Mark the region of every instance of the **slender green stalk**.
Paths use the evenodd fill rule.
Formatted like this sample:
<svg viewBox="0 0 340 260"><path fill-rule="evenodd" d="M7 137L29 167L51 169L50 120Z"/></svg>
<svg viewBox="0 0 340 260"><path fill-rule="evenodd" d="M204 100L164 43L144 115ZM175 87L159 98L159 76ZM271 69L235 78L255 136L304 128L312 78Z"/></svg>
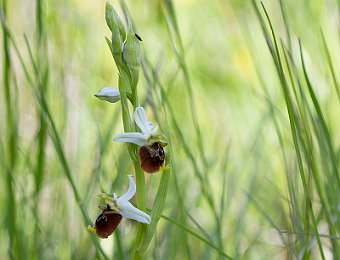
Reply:
<svg viewBox="0 0 340 260"><path fill-rule="evenodd" d="M3 81L5 101L6 111L6 123L8 128L7 139L8 139L7 146L8 163L6 166L6 184L7 192L6 190L7 201L6 218L7 228L10 245L9 244L8 254L11 259L20 258L22 249L20 243L18 235L20 234L17 225L16 198L14 186L14 176L17 159L17 127L15 105L12 96L13 95L11 83L11 78L13 75L11 57L10 39L7 30L6 20L7 10L7 0L3 0L0 12L3 36Z"/></svg>
<svg viewBox="0 0 340 260"><path fill-rule="evenodd" d="M137 195L137 204L139 209L143 211L147 210L146 209L146 199L145 180L144 173L142 169L140 167L139 161L138 159L133 162L136 175L136 179ZM146 229L146 225L141 223L139 223L136 237L135 246L134 259L142 259L142 253L137 250L144 236L145 231Z"/></svg>
<svg viewBox="0 0 340 260"><path fill-rule="evenodd" d="M36 0L36 45L37 53L36 57L37 63L37 73L39 73L39 77L42 84L39 84L39 89L40 95L46 95L47 91L48 81L48 75L49 73L47 57L47 43L45 35L44 24L43 4L41 0ZM37 109L39 114L40 122L40 126L37 134L38 142L37 159L35 175L35 201L34 214L37 220L39 217L39 205L41 185L42 183L45 165L46 157L46 145L48 134L48 130L47 123L42 111L37 104ZM35 227L34 235L36 239L34 240L35 246L35 252L37 257L39 257L40 247L42 240L40 236L40 229L37 221Z"/></svg>
<svg viewBox="0 0 340 260"><path fill-rule="evenodd" d="M225 253L219 248L211 243L206 239L202 237L196 233L194 232L190 229L180 223L175 221L164 215L160 216L169 222L180 228L184 230L191 235L198 239L204 243L208 246L214 249L218 252L223 256L228 259L233 259L233 258Z"/></svg>
<svg viewBox="0 0 340 260"><path fill-rule="evenodd" d="M136 176L137 200L137 205L140 210L145 211L146 207L146 199L145 182L144 173L140 166L139 159L137 155L137 149L136 145L128 145L128 149L131 159L133 163ZM132 128L131 127L131 120L130 114L128 108L128 101L126 93L126 90L130 88L128 75L121 71L119 77L119 88L121 95L122 116L123 120L124 132L131 132ZM144 233L145 229L145 224L139 223L136 237L135 252L135 259L140 259L141 257L137 251L137 247L140 243ZM133 92L132 100L138 101L137 92ZM136 129L136 127L133 128Z"/></svg>
<svg viewBox="0 0 340 260"><path fill-rule="evenodd" d="M141 253L139 254L144 254L150 243L152 238L155 233L157 225L162 213L165 206L165 204L167 192L170 176L170 169L166 169L165 171L161 173L162 175L155 200L152 208L151 215L152 222L147 228L142 241L141 242L137 251ZM169 160L170 153L167 154L168 160L166 161L170 161Z"/></svg>
<svg viewBox="0 0 340 260"><path fill-rule="evenodd" d="M321 28L321 30L322 42L325 50L326 58L327 62L329 66L329 68L331 72L333 82L335 90L337 94L338 99L340 102L340 87L337 80L334 67L330 53L329 48L328 48L326 40L323 32Z"/></svg>
<svg viewBox="0 0 340 260"><path fill-rule="evenodd" d="M137 127L132 125L131 117L129 112L127 92L130 88L132 91L132 95L131 100L134 109L138 106L138 94L136 88L137 81L133 84L136 86L132 86L131 73L128 73L127 66L124 60L119 58L119 54L114 54L113 46L110 48L114 58L116 60L116 64L119 71L119 80L118 84L121 97L122 116L123 122L124 132L130 132L133 130L137 130ZM146 207L146 199L145 182L144 173L140 166L139 159L137 155L137 145L128 144L128 151L131 159L133 163L136 176L137 200L137 205L140 210L145 211ZM145 224L139 223L136 237L135 252L135 259L140 259L141 257L137 251L137 247L140 243L144 233L145 229Z"/></svg>
<svg viewBox="0 0 340 260"><path fill-rule="evenodd" d="M323 130L331 158L330 159L334 177L337 183L338 189L340 188L340 179L337 165L337 161L330 135L322 112L319 103L315 94L308 76L304 60L302 51L301 42L299 42L300 46L300 55L304 74L310 95L321 123L321 129ZM324 206L326 217L329 227L331 235L336 235L336 231L335 227L333 223L332 216L328 202L325 197L324 191L321 186L321 179L320 174L317 170L317 168L315 164L315 160L312 160L313 164L312 163L315 181L322 204ZM339 247L337 243L332 240L334 255L339 255Z"/></svg>

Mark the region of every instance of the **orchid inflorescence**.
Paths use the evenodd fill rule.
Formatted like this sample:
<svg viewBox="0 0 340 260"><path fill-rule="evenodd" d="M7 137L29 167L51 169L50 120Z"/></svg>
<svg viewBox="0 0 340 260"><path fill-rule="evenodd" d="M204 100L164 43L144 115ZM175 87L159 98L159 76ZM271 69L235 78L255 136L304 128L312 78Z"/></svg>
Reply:
<svg viewBox="0 0 340 260"><path fill-rule="evenodd" d="M141 132L126 131L114 137L113 141L135 144L139 150L139 166L145 173L155 173L165 168L166 154L163 148L167 145L165 138L162 134L157 134L158 127L147 120L144 108L138 105L138 100L136 88L139 76L140 60L140 52L139 41L142 39L135 33L129 20L127 30L125 30L123 23L111 5L106 3L106 21L112 33L111 41L107 39L112 54L117 66L119 72L120 82L119 88L106 86L99 90L95 95L98 99L113 103L121 101L123 109L123 117L126 118L126 114L127 100L131 102L134 107L133 119ZM89 226L89 230L95 233L101 238L107 238L113 233L123 218L134 220L144 224L151 224L151 218L148 214L134 206L130 201L136 193L137 188L132 174L128 175L130 183L128 190L123 196L117 196L116 192L111 195L103 193L98 196L105 201L105 205L99 207L102 211L96 220L94 226ZM124 129L130 129L126 126L131 122L126 123L123 118ZM130 85L126 86L122 82L129 82Z"/></svg>

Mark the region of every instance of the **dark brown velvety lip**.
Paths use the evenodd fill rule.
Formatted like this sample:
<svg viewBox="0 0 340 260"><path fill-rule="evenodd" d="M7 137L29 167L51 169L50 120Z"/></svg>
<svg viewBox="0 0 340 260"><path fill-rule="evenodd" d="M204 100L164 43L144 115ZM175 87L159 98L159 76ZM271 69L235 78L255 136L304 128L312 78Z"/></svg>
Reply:
<svg viewBox="0 0 340 260"><path fill-rule="evenodd" d="M159 171L160 167L164 165L166 154L163 148L160 143L161 142L156 142L149 146L142 146L139 151L140 160L141 164L141 167L145 172L150 173L154 173L158 171Z"/></svg>
<svg viewBox="0 0 340 260"><path fill-rule="evenodd" d="M114 211L107 204L107 206L103 211L97 218L95 223L95 227L96 233L100 238L108 238L114 231L122 219L122 215Z"/></svg>

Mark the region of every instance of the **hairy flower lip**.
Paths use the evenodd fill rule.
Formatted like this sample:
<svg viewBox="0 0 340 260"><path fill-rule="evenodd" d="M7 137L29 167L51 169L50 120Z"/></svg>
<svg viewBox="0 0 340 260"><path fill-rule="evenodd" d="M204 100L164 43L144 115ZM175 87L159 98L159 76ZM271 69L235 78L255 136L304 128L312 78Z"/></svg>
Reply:
<svg viewBox="0 0 340 260"><path fill-rule="evenodd" d="M102 211L102 213L96 219L94 227L89 227L89 230L96 233L99 237L104 239L109 237L115 230L121 221L122 219L122 215L111 208L109 204L105 205L107 206L99 206L99 207Z"/></svg>
<svg viewBox="0 0 340 260"><path fill-rule="evenodd" d="M149 173L153 173L157 172L163 167L165 163L166 153L163 148L163 146L167 143L155 142L152 145L148 146L144 146L140 147L139 154L141 164L141 168L146 172Z"/></svg>
<svg viewBox="0 0 340 260"><path fill-rule="evenodd" d="M143 147L140 148L139 153L141 164L142 169L147 173L154 173L160 171L161 167L164 166L165 162L165 151L164 153L164 157L163 159L158 156L155 156L148 154L147 148L146 150L144 145Z"/></svg>

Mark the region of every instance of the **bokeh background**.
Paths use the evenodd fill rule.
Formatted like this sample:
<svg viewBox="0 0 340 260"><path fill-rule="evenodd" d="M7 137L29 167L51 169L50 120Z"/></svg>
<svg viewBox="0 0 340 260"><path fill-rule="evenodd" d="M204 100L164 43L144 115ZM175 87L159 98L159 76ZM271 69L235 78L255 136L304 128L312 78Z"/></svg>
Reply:
<svg viewBox="0 0 340 260"><path fill-rule="evenodd" d="M257 10L269 31L269 25L259 1L242 0L222 1L185 0L124 1L138 33L142 38L143 62L138 90L148 115L168 137L172 157L171 174L166 205L155 235L145 257L149 259L221 259L223 252L236 259L330 258L339 252L339 188L336 184L339 173L339 117L340 111L337 80L340 62L339 49L339 8L337 1L327 0L312 1L302 0L263 1L275 31L283 63L285 47L293 62L289 62L297 93L295 97L287 66L283 69L289 86L300 128L296 127L299 140L308 189L304 189L296 146L294 141L282 84L264 36ZM85 228L95 220L100 211L96 206L102 203L96 195L102 192L122 194L128 187L126 175L134 170L125 146L112 141L113 136L123 131L120 104L108 104L92 96L103 86L117 86L117 70L104 36L111 37L105 21L105 1L57 0L2 0L1 17L3 30L1 34L0 156L0 241L0 258L35 259L83 259L104 258L94 245L98 243L108 257L116 259L130 259L136 232L136 223L124 220L109 239L99 240ZM147 176L147 205L151 208L162 172ZM319 114L308 90L300 57L299 38L301 43L308 75L323 116ZM122 14L119 0L110 2ZM46 118L46 106L51 114ZM321 236L318 241L315 226ZM89 219L84 218L81 207Z"/></svg>

